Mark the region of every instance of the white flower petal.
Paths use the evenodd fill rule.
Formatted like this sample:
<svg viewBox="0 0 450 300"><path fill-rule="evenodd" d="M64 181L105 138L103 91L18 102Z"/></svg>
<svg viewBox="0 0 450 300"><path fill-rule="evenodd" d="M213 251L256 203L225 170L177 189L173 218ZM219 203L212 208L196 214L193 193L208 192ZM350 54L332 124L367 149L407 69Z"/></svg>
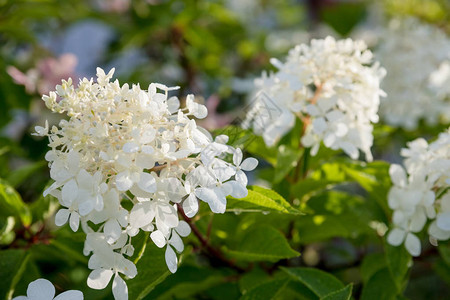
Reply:
<svg viewBox="0 0 450 300"><path fill-rule="evenodd" d="M178 225L175 229L178 233L179 235L183 237L187 237L191 232L191 229L187 222L180 220Z"/></svg>
<svg viewBox="0 0 450 300"><path fill-rule="evenodd" d="M152 240L155 244L157 247L161 248L165 246L166 244L166 239L164 235L161 231L157 230L150 234L150 236Z"/></svg>
<svg viewBox="0 0 450 300"><path fill-rule="evenodd" d="M184 245L182 240L178 234L176 232L172 231L172 235L169 241L169 245L170 243L178 252L182 252L184 249Z"/></svg>
<svg viewBox="0 0 450 300"><path fill-rule="evenodd" d="M195 195L200 199L204 201L209 204L211 211L215 213L224 213L226 209L226 198L218 188L214 189L206 188L199 188L195 190Z"/></svg>
<svg viewBox="0 0 450 300"><path fill-rule="evenodd" d="M120 236L122 232L122 228L121 227L115 219L110 219L105 223L104 232L107 238L107 242L110 244L111 244L116 241L117 241Z"/></svg>
<svg viewBox="0 0 450 300"><path fill-rule="evenodd" d="M138 183L139 188L146 192L151 193L156 192L156 181L154 177L151 174L143 172L144 173L140 173L140 179Z"/></svg>
<svg viewBox="0 0 450 300"><path fill-rule="evenodd" d="M78 192L78 186L75 180L73 179L72 179L65 184L62 189L62 204L68 207L69 206L71 205L73 201L77 198Z"/></svg>
<svg viewBox="0 0 450 300"><path fill-rule="evenodd" d="M124 280L117 274L116 274L113 281L112 288L113 295L115 300L128 300L128 289L126 284Z"/></svg>
<svg viewBox="0 0 450 300"><path fill-rule="evenodd" d="M89 275L87 280L87 284L90 288L95 289L103 289L107 286L111 279L114 273L112 270L98 269L92 271Z"/></svg>
<svg viewBox="0 0 450 300"><path fill-rule="evenodd" d="M248 180L246 175L242 170L238 170L235 175L235 177L236 181L243 185L244 186L246 186L248 184Z"/></svg>
<svg viewBox="0 0 450 300"><path fill-rule="evenodd" d="M388 243L394 246L399 246L403 241L405 239L406 233L405 231L399 228L395 228L388 234L387 239Z"/></svg>
<svg viewBox="0 0 450 300"><path fill-rule="evenodd" d="M59 294L56 298L55 296L54 300L83 300L84 298L82 291L70 290Z"/></svg>
<svg viewBox="0 0 450 300"><path fill-rule="evenodd" d="M229 195L230 195L235 198L242 199L240 198L244 198L248 195L248 191L244 185L239 182L235 181L229 181L225 183L224 182L223 186L225 189L229 189L230 191Z"/></svg>
<svg viewBox="0 0 450 300"><path fill-rule="evenodd" d="M68 219L69 219L70 211L67 209L61 209L56 213L55 218L55 224L58 226L62 226L67 223Z"/></svg>
<svg viewBox="0 0 450 300"><path fill-rule="evenodd" d="M55 289L52 283L49 281L45 279L38 279L30 283L27 289L27 297L31 300L39 299L40 300L53 300L55 293Z"/></svg>
<svg viewBox="0 0 450 300"><path fill-rule="evenodd" d="M444 212L446 213L441 213L437 216L436 223L437 227L445 231L450 231L450 212Z"/></svg>
<svg viewBox="0 0 450 300"><path fill-rule="evenodd" d="M69 223L71 229L75 232L77 231L79 227L79 223L80 217L78 213L76 212L72 212L70 216Z"/></svg>
<svg viewBox="0 0 450 300"><path fill-rule="evenodd" d="M126 153L134 153L138 151L139 150L139 146L136 143L132 142L128 142L123 145L123 151Z"/></svg>
<svg viewBox="0 0 450 300"><path fill-rule="evenodd" d="M405 187L407 182L406 173L402 166L401 166L397 164L392 164L389 169L389 173L392 181L395 185L402 187Z"/></svg>
<svg viewBox="0 0 450 300"><path fill-rule="evenodd" d="M233 156L233 162L235 166L240 166L242 161L243 155L242 150L239 148L237 148L234 153Z"/></svg>
<svg viewBox="0 0 450 300"><path fill-rule="evenodd" d="M116 258L116 261L118 261L117 270L121 273L125 275L129 278L134 278L137 274L137 269L134 263L129 260L124 258L121 254L115 253L116 255L119 259Z"/></svg>
<svg viewBox="0 0 450 300"><path fill-rule="evenodd" d="M173 249L168 245L166 249L165 256L166 263L170 272L173 273L174 273L177 271L178 261L177 257Z"/></svg>
<svg viewBox="0 0 450 300"><path fill-rule="evenodd" d="M117 174L115 182L116 182L116 186L119 191L126 191L130 189L132 187L133 183L133 182L130 177L130 173L127 171L125 171L118 174Z"/></svg>
<svg viewBox="0 0 450 300"><path fill-rule="evenodd" d="M198 201L195 195L193 194L189 194L188 198L185 199L183 203L183 209L185 214L190 218L191 218L197 213L199 208L198 203Z"/></svg>
<svg viewBox="0 0 450 300"><path fill-rule="evenodd" d="M405 246L409 253L413 256L419 256L421 251L421 246L419 238L415 235L411 233L408 233L406 237L405 244Z"/></svg>
<svg viewBox="0 0 450 300"><path fill-rule="evenodd" d="M241 169L245 171L250 171L254 170L257 166L258 164L258 160L254 158L250 157L244 160L241 165Z"/></svg>
<svg viewBox="0 0 450 300"><path fill-rule="evenodd" d="M143 203L139 203L134 206L130 213L130 224L132 227L139 228L143 227L151 223L153 220L155 216L156 212L153 208L150 202L144 202Z"/></svg>

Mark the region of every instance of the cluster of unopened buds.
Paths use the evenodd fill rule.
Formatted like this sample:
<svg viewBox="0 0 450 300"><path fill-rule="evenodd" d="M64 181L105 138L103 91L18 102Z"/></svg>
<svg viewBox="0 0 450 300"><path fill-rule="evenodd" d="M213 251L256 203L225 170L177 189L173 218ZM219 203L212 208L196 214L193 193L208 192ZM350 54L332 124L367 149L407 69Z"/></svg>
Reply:
<svg viewBox="0 0 450 300"><path fill-rule="evenodd" d="M83 78L75 88L70 79L57 86L56 90L43 98L48 108L55 112L67 114L68 119L60 121L59 126L36 127L37 135L48 136L51 149L45 156L50 166L50 174L54 182L44 193L56 196L62 207L54 217L58 227L68 223L74 232L81 227L86 234L84 254L91 254L88 267L92 269L87 282L90 287L96 289L104 289L113 277L113 294L116 299L127 299L128 292L126 283L119 274L132 278L137 274L136 265L126 257L133 256L134 250L131 240L142 230L150 233L151 240L160 248L166 247L165 258L170 272L177 271L177 253L184 249L182 238L190 234L190 226L178 217L179 210L191 219L199 210L198 199L206 202L214 213L224 213L226 209L226 197L230 195L238 199L247 196L247 177L243 171L253 170L258 162L253 158L243 159L243 152L226 144L228 137L223 135L213 138L207 131L196 125L194 118L204 118L208 114L205 106L195 102L193 94L186 97L186 107L181 109L178 97L169 97L169 92L176 89L153 83L145 91L138 85L119 85L119 81L110 82L114 69L107 74L102 69L97 68L97 82Z"/></svg>
<svg viewBox="0 0 450 300"><path fill-rule="evenodd" d="M364 42L348 39L336 41L333 37L317 40L312 40L310 45L303 44L291 49L285 63L272 58L272 64L279 70L269 76L265 74L254 82L259 93L256 103L248 113L244 126L253 128L256 134L262 135L267 145L273 145L294 126L296 117L301 119L306 129L301 141L305 147L311 147L311 154L316 155L322 141L326 147L336 150L341 149L353 159L358 159L360 150L365 154L367 161L372 159L370 148L373 142L372 132L373 128L372 123L378 122L378 111L380 96L384 94L380 87L380 80L385 76L385 70L379 67L378 63L372 63L373 55Z"/></svg>
<svg viewBox="0 0 450 300"><path fill-rule="evenodd" d="M388 235L387 240L390 244L397 246L403 243L412 256L420 256L421 244L415 233L422 231L428 220L433 220L428 227L428 233L432 244L437 245L438 240L448 240L450 236L450 129L439 135L438 139L429 144L426 140L419 138L409 143L407 148L402 149L401 154L405 158L404 163L406 170L398 164L391 165L390 174L393 185L388 195L388 204L394 212L392 218L394 227Z"/></svg>

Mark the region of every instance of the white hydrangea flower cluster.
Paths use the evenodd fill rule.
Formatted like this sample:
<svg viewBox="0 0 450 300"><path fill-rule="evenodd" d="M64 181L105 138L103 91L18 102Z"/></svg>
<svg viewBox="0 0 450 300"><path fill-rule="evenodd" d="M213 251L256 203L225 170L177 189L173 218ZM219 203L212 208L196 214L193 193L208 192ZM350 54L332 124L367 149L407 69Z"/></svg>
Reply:
<svg viewBox="0 0 450 300"><path fill-rule="evenodd" d="M312 147L311 154L316 155L322 141L326 147L336 150L341 149L355 160L359 157L359 150L365 153L367 161L372 159L370 148L373 142L372 132L373 128L372 123L378 122L378 115L379 97L384 94L380 88L380 81L385 75L384 69L379 67L378 63L372 63L373 55L364 42L347 39L337 41L330 36L324 39L312 40L310 45L302 44L297 46L290 51L285 64L273 58L272 63L279 71L256 80L255 84L261 93L267 96L278 110L276 114L266 113L268 101L257 101L252 109L248 112L244 126L253 128L256 134L262 135L267 145L273 145L288 131L294 126L296 116L300 118L307 127L301 142L305 147Z"/></svg>
<svg viewBox="0 0 450 300"><path fill-rule="evenodd" d="M388 195L388 203L390 208L394 210L392 219L394 227L388 235L387 240L390 244L397 246L404 243L407 250L414 256L420 255L421 249L421 244L419 239L415 234L423 229L428 220L433 220L428 228L431 243L436 245L438 240L448 240L450 236L450 129L440 134L437 140L429 144L424 139L420 138L408 143L408 148L402 149L401 154L405 158L404 162L406 169L396 164L392 164L389 171L393 185Z"/></svg>
<svg viewBox="0 0 450 300"><path fill-rule="evenodd" d="M44 193L57 197L62 207L56 214L55 221L59 227L68 222L73 231L77 231L80 225L87 234L84 251L85 256L93 253L89 260L89 267L92 271L88 279L88 285L95 289L104 289L113 277L113 293L116 299L127 299L127 287L119 272L131 279L137 275L136 266L125 256L132 256L134 251L131 240L140 230L151 232L150 237L159 248L166 247L165 258L170 271L175 272L177 268L177 259L174 249L180 253L184 247L180 236L184 237L190 234L190 226L178 218L178 210L182 209L187 217L193 217L199 209L198 199L208 203L213 213L225 213L227 195L239 198L247 196L247 178L244 172L254 169L258 162L253 158L243 159L242 151L226 145L228 136L220 136L214 139L190 117L203 118L207 115L206 107L195 102L193 95L187 95L186 108L180 110L178 97L168 97L169 91L176 89L152 82L146 92L137 85L119 85L118 79L110 83L114 69L107 74L101 69L97 68L97 82L83 78L75 89L70 79L42 98L52 111L67 114L69 120L62 120L57 127L36 127L37 135L48 136L51 149L45 156L50 166L50 174L54 182ZM233 156L233 163L225 162L225 156ZM131 209L126 209L121 205L125 202L129 202Z"/></svg>
<svg viewBox="0 0 450 300"><path fill-rule="evenodd" d="M438 28L421 22L413 18L406 19L395 19L390 22L388 27L382 30L378 47L375 52L375 57L387 68L387 75L381 86L388 96L380 103L380 116L391 126L400 127L410 130L416 129L420 120L424 120L431 125L437 124L444 117L443 124L450 119L450 102L448 98L450 95L448 82L450 81L447 69L450 61L450 38Z"/></svg>

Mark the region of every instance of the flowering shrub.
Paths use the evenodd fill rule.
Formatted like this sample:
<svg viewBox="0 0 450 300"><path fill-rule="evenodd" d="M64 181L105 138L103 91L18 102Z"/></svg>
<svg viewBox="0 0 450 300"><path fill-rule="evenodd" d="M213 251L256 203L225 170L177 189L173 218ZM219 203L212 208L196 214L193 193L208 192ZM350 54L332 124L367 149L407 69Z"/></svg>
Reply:
<svg viewBox="0 0 450 300"><path fill-rule="evenodd" d="M61 1L5 0L0 3L0 99L0 299L14 300L89 299L101 300L184 299L326 299L441 299L450 293L450 38L449 3L440 0L326 1L207 1L153 0Z"/></svg>

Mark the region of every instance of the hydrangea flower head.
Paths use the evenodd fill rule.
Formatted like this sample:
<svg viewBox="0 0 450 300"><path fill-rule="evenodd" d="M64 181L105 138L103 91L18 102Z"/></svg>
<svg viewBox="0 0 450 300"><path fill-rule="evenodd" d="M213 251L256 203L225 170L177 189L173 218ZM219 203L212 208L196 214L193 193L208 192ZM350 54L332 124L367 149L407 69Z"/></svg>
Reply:
<svg viewBox="0 0 450 300"><path fill-rule="evenodd" d="M420 120L424 120L431 125L435 125L443 118L444 122L450 120L450 92L449 88L450 76L448 70L448 64L450 60L450 38L438 28L421 22L413 18L406 19L393 19L389 25L380 35L380 42L375 52L376 57L387 68L387 75L382 85L388 96L380 103L380 116L391 126L400 127L410 130L416 129Z"/></svg>
<svg viewBox="0 0 450 300"><path fill-rule="evenodd" d="M166 262L170 271L175 272L177 268L177 259L174 249L178 252L184 251L181 237L189 235L190 227L178 218L178 210L182 209L189 218L198 212L198 199L208 203L214 213L224 213L226 209L226 196L241 198L247 195L247 179L242 170L250 171L256 167L257 161L250 157L242 162L242 151L226 145L227 136L219 136L214 140L208 132L197 125L192 117L203 118L208 114L204 105L196 103L193 95L187 95L186 108L181 109L178 98L168 93L176 89L152 82L146 91L138 85L120 85L118 81L110 82L115 69L107 73L97 68L97 82L83 78L76 88L69 79L56 87L56 91L42 97L48 108L55 112L67 114L68 118L61 121L58 126L36 127L37 135L48 136L51 150L45 155L50 167L50 175L54 182L44 193L57 197L62 207L55 216L55 223L60 226L68 223L74 232L81 228L87 234L84 252L86 256L92 253L88 267L93 270L89 276L88 284L91 288L104 289L113 277L113 293L116 299L127 299L127 286L120 274L132 279L138 272L135 266L126 256L133 256L134 249L130 240L141 230L148 232L153 242L159 247L166 247ZM121 205L126 200L132 207L127 210ZM224 156L238 157L231 162L224 160Z"/></svg>
<svg viewBox="0 0 450 300"><path fill-rule="evenodd" d="M431 243L436 244L438 240L448 240L450 235L450 130L440 134L437 140L429 144L424 139L420 138L409 143L407 148L402 149L401 154L405 159L405 169L399 165L393 164L390 168L390 174L393 185L388 195L388 205L394 212L392 217L393 227L386 240L391 244L397 246L404 242L407 250L414 256L420 255L421 247L420 241L415 234L423 229L428 220L433 220L428 228Z"/></svg>
<svg viewBox="0 0 450 300"><path fill-rule="evenodd" d="M267 145L273 145L288 131L294 126L296 116L301 119L306 127L306 132L301 141L305 147L312 147L311 152L315 156L322 141L326 147L336 150L341 149L354 159L358 158L360 150L365 153L367 159L371 160L372 156L370 150L373 141L372 130L372 123L378 122L378 114L379 98L383 93L379 86L385 72L377 63L372 63L372 54L367 48L364 42L348 39L336 41L332 36L324 39L312 40L310 45L302 44L290 50L285 64L273 58L271 63L279 70L268 76L264 74L262 78L255 80L256 87L269 98L280 112L272 118L269 114L262 116L262 111L267 108L257 104L249 111L245 125L254 129L256 133L262 135Z"/></svg>

